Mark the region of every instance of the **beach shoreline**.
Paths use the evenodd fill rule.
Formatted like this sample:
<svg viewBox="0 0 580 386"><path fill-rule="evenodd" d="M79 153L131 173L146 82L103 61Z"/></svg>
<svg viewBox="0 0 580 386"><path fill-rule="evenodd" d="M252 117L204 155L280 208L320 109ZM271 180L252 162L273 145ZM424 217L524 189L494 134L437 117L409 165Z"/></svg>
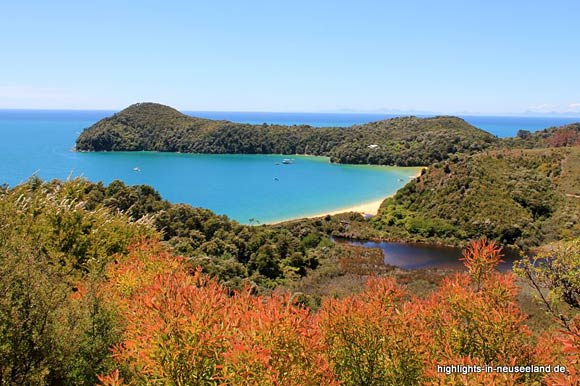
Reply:
<svg viewBox="0 0 580 386"><path fill-rule="evenodd" d="M381 204L386 199L393 196L394 194L390 195L380 199L334 210L332 210L296 217L291 218L283 220L277 220L270 222L264 222L263 225L276 225L306 219L319 218L327 216L331 216L344 213L351 213L349 212L359 213L363 215L368 215L373 216L377 214Z"/></svg>
<svg viewBox="0 0 580 386"><path fill-rule="evenodd" d="M300 220L324 217L329 215L331 216L339 214L352 212L361 214L364 216L373 216L377 214L382 203L387 199L395 195L396 192L385 197L371 201L366 202L337 209L296 217L283 220L278 220L262 223L266 225L275 225ZM420 176L425 167L422 167L413 177L408 179L411 181Z"/></svg>

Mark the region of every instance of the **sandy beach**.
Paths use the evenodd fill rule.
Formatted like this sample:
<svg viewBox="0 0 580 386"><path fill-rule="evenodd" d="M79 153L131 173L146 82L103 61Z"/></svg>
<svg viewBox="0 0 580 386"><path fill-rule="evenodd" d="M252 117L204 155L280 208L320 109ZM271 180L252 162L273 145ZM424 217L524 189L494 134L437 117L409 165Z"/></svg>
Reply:
<svg viewBox="0 0 580 386"><path fill-rule="evenodd" d="M343 213L354 212L359 213L365 215L376 215L383 201L388 198L395 194L392 194L383 198L376 200L347 207L342 208L335 210L322 212L314 214L284 220L265 223L270 225L274 224L278 224L291 221L294 221L306 218L314 218L323 217L327 215L334 215ZM420 176L423 168L417 172L417 173L413 178Z"/></svg>
<svg viewBox="0 0 580 386"><path fill-rule="evenodd" d="M278 224L286 222L295 221L307 218L314 218L323 217L327 215L335 215L343 213L354 212L360 213L364 215L376 215L380 206L384 200L391 196L388 196L381 199L376 200L348 207L341 208L336 210L322 212L279 221L267 222L263 224L271 225Z"/></svg>
<svg viewBox="0 0 580 386"><path fill-rule="evenodd" d="M343 208L337 210L324 212L319 214L315 214L306 216L303 218L312 218L324 216L329 215L334 215L342 213L352 212L356 212L365 215L376 215L381 204L389 196L381 199L352 206Z"/></svg>

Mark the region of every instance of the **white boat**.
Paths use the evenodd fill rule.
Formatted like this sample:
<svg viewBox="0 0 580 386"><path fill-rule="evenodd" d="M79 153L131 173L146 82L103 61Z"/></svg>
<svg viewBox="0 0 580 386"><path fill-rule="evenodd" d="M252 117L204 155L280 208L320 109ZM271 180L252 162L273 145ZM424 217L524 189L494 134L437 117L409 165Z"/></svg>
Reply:
<svg viewBox="0 0 580 386"><path fill-rule="evenodd" d="M133 171L138 172L142 171L141 170L140 168L136 167L135 168L134 166Z"/></svg>
<svg viewBox="0 0 580 386"><path fill-rule="evenodd" d="M282 162L282 164L292 164L294 160L292 159L283 159Z"/></svg>

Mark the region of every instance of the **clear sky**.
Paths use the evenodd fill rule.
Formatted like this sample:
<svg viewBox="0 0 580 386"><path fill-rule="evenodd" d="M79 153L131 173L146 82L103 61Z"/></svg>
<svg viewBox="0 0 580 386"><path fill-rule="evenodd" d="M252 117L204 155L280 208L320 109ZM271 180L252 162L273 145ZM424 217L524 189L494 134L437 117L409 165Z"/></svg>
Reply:
<svg viewBox="0 0 580 386"><path fill-rule="evenodd" d="M4 0L0 2L0 108L119 109L139 101L157 101L183 110L250 111L406 111L448 113L538 113L555 112L580 115L580 1L458 0L419 1L321 0L141 1L111 0L80 1L42 0L14 1Z"/></svg>

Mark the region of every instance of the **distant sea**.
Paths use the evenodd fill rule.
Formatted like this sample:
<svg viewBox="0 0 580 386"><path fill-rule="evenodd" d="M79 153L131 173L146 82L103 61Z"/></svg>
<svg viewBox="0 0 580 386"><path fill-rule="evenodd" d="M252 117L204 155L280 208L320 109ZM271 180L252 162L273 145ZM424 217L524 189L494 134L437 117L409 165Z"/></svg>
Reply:
<svg viewBox="0 0 580 386"><path fill-rule="evenodd" d="M150 184L168 200L211 209L219 214L224 214L243 223L248 223L250 218L263 222L271 222L334 210L379 199L393 193L405 184L418 169L387 167L340 165L330 164L327 158L283 155L204 155L145 152L93 153L77 153L72 151L76 138L84 128L113 113L112 111L72 111L0 110L0 184L16 185L34 174L46 179L82 176L92 181L102 181L106 183L119 179L129 184ZM332 114L209 112L191 112L187 114L208 118L250 123L305 124L316 126L347 126L393 117L380 114ZM513 117L463 117L469 122L498 136L512 136L520 129L534 130L573 122L580 119ZM292 165L281 165L282 158L294 158Z"/></svg>
<svg viewBox="0 0 580 386"><path fill-rule="evenodd" d="M305 124L317 127L326 127L333 126L344 127L397 117L402 115L385 114L351 113L275 113L253 112L208 112L199 111L195 112L185 112L189 115L211 119L220 119L243 123L259 124L266 123L270 124L293 125ZM489 116L457 115L474 126L487 131L499 137L506 137L515 136L519 129L535 131L550 127L563 125L580 121L580 117L556 117L544 116L540 117L526 116ZM417 115L421 117L428 117L434 115Z"/></svg>

